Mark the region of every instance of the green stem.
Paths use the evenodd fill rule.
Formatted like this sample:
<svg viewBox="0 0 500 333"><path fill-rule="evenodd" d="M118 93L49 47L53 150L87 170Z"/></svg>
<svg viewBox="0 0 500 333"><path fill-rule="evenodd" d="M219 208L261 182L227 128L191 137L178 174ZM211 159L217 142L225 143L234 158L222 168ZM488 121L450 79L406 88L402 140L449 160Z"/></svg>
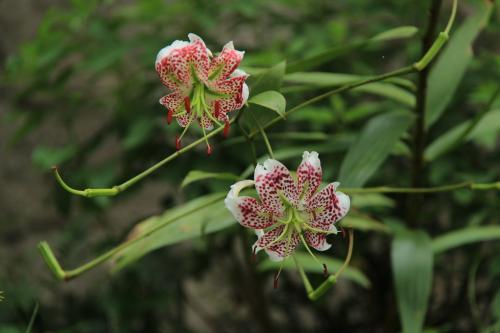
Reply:
<svg viewBox="0 0 500 333"><path fill-rule="evenodd" d="M215 129L207 135L182 148L134 177L119 185L111 188L88 188L84 190L78 190L71 187L66 183L64 181L60 175L57 167L53 167L53 172L58 183L67 191L73 194L86 197L105 196L114 196L124 191L128 188L141 180L174 159L204 142L206 138L209 138L221 132L224 128L223 126ZM234 119L229 122L233 124Z"/></svg>
<svg viewBox="0 0 500 333"><path fill-rule="evenodd" d="M467 188L471 190L500 190L500 182L488 183L476 183L469 181L459 183L425 188L417 188L409 187L411 188L395 187L383 186L367 188L343 188L342 191L348 194L379 193L432 193L453 191L454 190Z"/></svg>
<svg viewBox="0 0 500 333"><path fill-rule="evenodd" d="M123 250L145 238L175 221L188 215L195 211L206 207L220 200L225 197L225 194L221 194L216 196L211 200L202 205L166 220L162 223L136 237L124 242L102 254L94 259L72 270L64 270L55 256L49 244L45 241L39 243L38 248L44 260L55 277L60 280L69 280L78 276L92 269L111 258Z"/></svg>
<svg viewBox="0 0 500 333"><path fill-rule="evenodd" d="M265 131L262 126L260 122L255 115L251 112L249 112L251 115L254 121L257 126L260 133L265 143L269 156L273 159L274 159L274 154L269 140Z"/></svg>

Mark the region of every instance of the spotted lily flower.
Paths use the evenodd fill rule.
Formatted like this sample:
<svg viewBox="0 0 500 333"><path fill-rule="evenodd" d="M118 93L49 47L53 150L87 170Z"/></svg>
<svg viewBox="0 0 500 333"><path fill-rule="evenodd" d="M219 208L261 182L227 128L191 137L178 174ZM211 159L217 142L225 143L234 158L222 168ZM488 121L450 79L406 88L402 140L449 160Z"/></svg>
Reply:
<svg viewBox="0 0 500 333"><path fill-rule="evenodd" d="M167 121L169 125L174 117L184 130L181 135L176 137L176 148L180 149L182 137L193 122L198 122L202 129L206 138L205 131L213 129L214 123L220 126L224 126L224 135L228 136L229 124L228 112L239 109L247 102L249 90L245 82L248 76L244 71L237 69L244 55L244 52L235 50L232 42L227 43L219 54L214 57L200 37L191 33L188 37L190 42L176 40L170 45L160 50L157 56L155 66L162 83L170 90L170 94L161 98L159 102L167 108ZM207 140L207 153L211 153L211 147Z"/></svg>
<svg viewBox="0 0 500 333"><path fill-rule="evenodd" d="M225 204L239 223L245 227L255 229L258 239L253 247L254 253L264 249L271 259L275 261L281 261L289 256L301 242L313 257L310 247L323 252L332 246L327 241L327 234L337 234L335 223L345 216L350 207L350 199L346 194L336 191L339 183L330 183L321 190L317 191L321 183L322 171L317 152L307 152L303 152L303 159L297 170L296 181L286 167L277 160L269 159L255 168L254 181L246 180L235 183L231 188L225 200ZM241 190L254 184L260 200L247 196L238 196Z"/></svg>

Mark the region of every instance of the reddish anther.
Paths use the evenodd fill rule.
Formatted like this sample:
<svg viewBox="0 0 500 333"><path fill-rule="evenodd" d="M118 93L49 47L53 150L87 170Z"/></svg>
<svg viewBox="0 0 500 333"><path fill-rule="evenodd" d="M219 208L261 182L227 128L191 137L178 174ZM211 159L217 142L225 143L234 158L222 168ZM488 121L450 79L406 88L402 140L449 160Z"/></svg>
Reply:
<svg viewBox="0 0 500 333"><path fill-rule="evenodd" d="M328 277L329 274L328 269L326 265L326 264L323 263L323 273L325 277Z"/></svg>
<svg viewBox="0 0 500 333"><path fill-rule="evenodd" d="M218 101L215 101L214 106L214 115L216 119L218 119L220 115L220 111L221 107L220 105L220 101L216 100Z"/></svg>
<svg viewBox="0 0 500 333"><path fill-rule="evenodd" d="M207 155L211 155L213 151L211 146L208 142L207 144Z"/></svg>
<svg viewBox="0 0 500 333"><path fill-rule="evenodd" d="M181 141L179 137L177 135L175 140L176 148L177 151L181 149Z"/></svg>
<svg viewBox="0 0 500 333"><path fill-rule="evenodd" d="M190 99L187 95L184 99L184 106L187 113L190 113L191 111L191 104Z"/></svg>
<svg viewBox="0 0 500 333"><path fill-rule="evenodd" d="M170 125L172 121L173 115L173 111L172 109L168 109L167 118L167 124Z"/></svg>
<svg viewBox="0 0 500 333"><path fill-rule="evenodd" d="M340 227L343 239L345 239L346 233L343 227Z"/></svg>
<svg viewBox="0 0 500 333"><path fill-rule="evenodd" d="M281 271L282 270L278 270L275 274L274 278L274 282L273 285L274 289L278 289L279 285L279 279Z"/></svg>
<svg viewBox="0 0 500 333"><path fill-rule="evenodd" d="M223 133L224 138L227 138L229 133L230 125L230 124L229 120L226 120L225 123Z"/></svg>

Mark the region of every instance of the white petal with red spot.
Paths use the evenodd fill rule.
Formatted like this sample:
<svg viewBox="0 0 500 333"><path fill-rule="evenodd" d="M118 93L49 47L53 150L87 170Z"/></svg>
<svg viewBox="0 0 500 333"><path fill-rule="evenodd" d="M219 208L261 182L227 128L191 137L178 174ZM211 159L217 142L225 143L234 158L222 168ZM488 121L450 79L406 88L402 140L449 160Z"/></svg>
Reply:
<svg viewBox="0 0 500 333"><path fill-rule="evenodd" d="M244 55L244 52L235 50L232 40L224 46L222 51L219 55L212 59L210 66L209 75L211 79L216 80L225 79L233 73L236 69L240 63Z"/></svg>
<svg viewBox="0 0 500 333"><path fill-rule="evenodd" d="M256 253L263 249L269 256L271 260L276 261L281 261L290 255L299 243L300 239L298 234L295 232L291 233L291 235L282 236L285 229L285 225L281 225L267 232L260 230L257 233L258 239L256 243L254 244L255 252ZM275 240L280 239L277 241Z"/></svg>
<svg viewBox="0 0 500 333"><path fill-rule="evenodd" d="M309 202L308 209L312 214L313 218L311 221L311 226L324 230L331 230L333 224L345 216L349 209L350 205L350 200L348 196L341 192L336 192L337 183L331 183L319 192L314 195Z"/></svg>
<svg viewBox="0 0 500 333"><path fill-rule="evenodd" d="M183 100L182 96L178 93L174 92L161 98L159 101L159 103L165 106L168 110L172 110L172 112L177 113L183 110L179 110L180 106L183 105Z"/></svg>
<svg viewBox="0 0 500 333"><path fill-rule="evenodd" d="M331 248L332 245L327 242L326 238L326 234L317 233L308 231L304 232L304 237L309 246L310 246L319 251L325 251Z"/></svg>
<svg viewBox="0 0 500 333"><path fill-rule="evenodd" d="M306 150L303 154L303 159L297 170L298 184L298 193L302 194L304 202L308 201L316 191L321 183L322 176L322 172L321 165L317 152L308 153Z"/></svg>
<svg viewBox="0 0 500 333"><path fill-rule="evenodd" d="M282 216L285 207L282 202L283 197L284 198L291 203L296 204L297 200L296 186L287 168L283 164L276 160L272 159L268 159L262 165L258 163L254 173L255 186L262 202L270 212Z"/></svg>

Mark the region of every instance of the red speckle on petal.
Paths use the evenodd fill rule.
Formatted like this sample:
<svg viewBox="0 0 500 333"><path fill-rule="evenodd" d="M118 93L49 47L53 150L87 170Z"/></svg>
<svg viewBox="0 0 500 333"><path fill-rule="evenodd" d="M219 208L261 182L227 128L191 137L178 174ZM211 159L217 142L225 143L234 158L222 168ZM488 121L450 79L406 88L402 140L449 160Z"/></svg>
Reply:
<svg viewBox="0 0 500 333"><path fill-rule="evenodd" d="M175 140L176 148L177 151L181 149L181 141L179 137L177 135Z"/></svg>
<svg viewBox="0 0 500 333"><path fill-rule="evenodd" d="M168 109L167 118L167 124L170 125L172 121L173 114L173 110L172 109Z"/></svg>
<svg viewBox="0 0 500 333"><path fill-rule="evenodd" d="M226 120L225 123L223 133L224 138L227 138L229 133L230 125L230 124L229 120Z"/></svg>
<svg viewBox="0 0 500 333"><path fill-rule="evenodd" d="M221 105L220 106L220 101L216 100L218 101L215 101L214 106L215 112L214 110L214 115L216 119L218 119L220 115Z"/></svg>
<svg viewBox="0 0 500 333"><path fill-rule="evenodd" d="M187 113L190 113L191 111L191 106L190 99L187 95L184 99L184 106Z"/></svg>

